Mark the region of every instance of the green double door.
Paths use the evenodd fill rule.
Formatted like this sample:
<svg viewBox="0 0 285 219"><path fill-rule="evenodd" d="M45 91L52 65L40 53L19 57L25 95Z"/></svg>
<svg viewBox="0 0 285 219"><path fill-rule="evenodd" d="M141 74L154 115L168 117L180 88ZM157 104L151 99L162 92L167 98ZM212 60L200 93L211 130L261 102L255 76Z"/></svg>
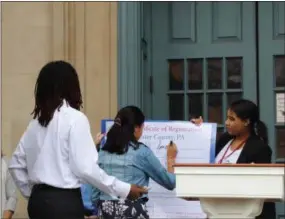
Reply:
<svg viewBox="0 0 285 219"><path fill-rule="evenodd" d="M259 104L261 118L268 125L270 144L274 152L274 158L278 161L285 157L285 123L283 114L285 89L285 2L153 2L144 4L144 40L148 47L144 63L145 86L144 105L149 118L156 119L186 120L193 116L202 115L206 121L219 123L218 133L223 132L227 106L231 102L242 97L252 100ZM280 203L278 210L278 218L284 218L284 203Z"/></svg>

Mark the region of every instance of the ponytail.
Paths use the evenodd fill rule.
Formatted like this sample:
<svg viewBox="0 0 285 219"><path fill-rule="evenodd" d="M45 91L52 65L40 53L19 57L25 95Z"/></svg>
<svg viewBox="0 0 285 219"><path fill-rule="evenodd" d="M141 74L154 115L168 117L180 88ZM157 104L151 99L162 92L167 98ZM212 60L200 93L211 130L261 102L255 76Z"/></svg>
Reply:
<svg viewBox="0 0 285 219"><path fill-rule="evenodd" d="M260 137L267 145L268 143L268 134L267 127L264 122L263 122L260 120L259 120L255 123L255 127L254 127L256 135Z"/></svg>
<svg viewBox="0 0 285 219"><path fill-rule="evenodd" d="M134 130L131 129L128 124L122 124L120 118L116 118L113 125L110 129L107 134L107 140L102 150L108 151L109 153L113 153L122 154L126 152L127 152L128 148L127 146L130 141L134 140L133 138L133 134Z"/></svg>
<svg viewBox="0 0 285 219"><path fill-rule="evenodd" d="M106 142L102 148L102 150L107 151L110 153L123 154L127 152L128 150L128 146L130 142L137 143L138 143L134 135L135 127L137 126L141 126L143 123L145 118L143 114L140 109L134 106L128 106L123 108L118 112L113 125L110 129L107 134L107 138Z"/></svg>

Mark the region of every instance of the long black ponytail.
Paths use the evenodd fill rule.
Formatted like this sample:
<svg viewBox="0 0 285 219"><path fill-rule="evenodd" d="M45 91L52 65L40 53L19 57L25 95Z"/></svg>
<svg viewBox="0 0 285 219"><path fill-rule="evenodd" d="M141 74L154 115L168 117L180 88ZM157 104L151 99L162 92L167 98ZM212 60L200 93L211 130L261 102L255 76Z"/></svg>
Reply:
<svg viewBox="0 0 285 219"><path fill-rule="evenodd" d="M255 125L254 129L254 133L260 137L267 145L268 143L268 132L267 127L263 121L259 120L258 120Z"/></svg>
<svg viewBox="0 0 285 219"><path fill-rule="evenodd" d="M117 113L117 114L114 120L114 124L113 125L110 129L107 134L107 140L102 149L111 153L123 154L127 152L128 148L128 143L130 142L137 143L137 141L134 135L135 127L140 126L144 123L145 119L145 117L141 110L138 107L134 106L128 106L123 108Z"/></svg>

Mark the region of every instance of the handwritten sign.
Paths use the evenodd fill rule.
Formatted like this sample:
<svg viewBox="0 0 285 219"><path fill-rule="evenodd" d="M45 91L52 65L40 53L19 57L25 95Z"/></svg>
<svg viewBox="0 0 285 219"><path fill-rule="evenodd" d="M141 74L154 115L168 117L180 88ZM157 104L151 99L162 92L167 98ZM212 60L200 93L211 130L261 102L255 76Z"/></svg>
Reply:
<svg viewBox="0 0 285 219"><path fill-rule="evenodd" d="M285 123L285 93L277 93L276 96L276 122L279 123Z"/></svg>
<svg viewBox="0 0 285 219"><path fill-rule="evenodd" d="M181 121L145 121L143 134L140 141L150 147L162 164L166 167L167 160L166 159L166 146L172 141L177 145L178 153L176 160L177 163L214 163L215 156L216 124L205 123L200 126L197 126L189 122ZM187 201L177 198L175 191L169 191L151 180L150 181L150 185L151 189L149 193L149 200L147 204L149 215L150 213L150 218L206 218L205 214L202 210L199 201ZM109 120L104 120L102 123L102 131L107 132L113 124L113 121Z"/></svg>

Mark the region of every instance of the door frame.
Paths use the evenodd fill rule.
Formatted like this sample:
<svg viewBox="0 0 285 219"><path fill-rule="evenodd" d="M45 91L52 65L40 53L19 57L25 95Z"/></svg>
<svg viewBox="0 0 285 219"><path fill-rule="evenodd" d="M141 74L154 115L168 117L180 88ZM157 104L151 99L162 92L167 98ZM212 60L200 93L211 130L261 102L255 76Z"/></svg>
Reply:
<svg viewBox="0 0 285 219"><path fill-rule="evenodd" d="M121 1L117 3L118 5L118 21L117 25L118 31L118 49L117 53L118 57L117 70L118 68L117 74L118 78L117 82L118 100L118 107L120 108L126 105L133 104L139 107L144 111L146 118L151 118L152 114L152 94L151 96L152 85L151 76L152 78L151 63L151 20L151 2L121 2ZM139 46L132 46L137 45Z"/></svg>
<svg viewBox="0 0 285 219"><path fill-rule="evenodd" d="M143 81L142 73L143 69L142 60L142 42L141 44L143 26L142 23L143 20L142 15L142 3L138 2L118 2L118 22L117 26L118 30L118 54L117 52L118 58L117 68L118 70L117 75L118 107L120 108L126 105L132 104L142 108L144 104L143 103L143 87L145 87Z"/></svg>

